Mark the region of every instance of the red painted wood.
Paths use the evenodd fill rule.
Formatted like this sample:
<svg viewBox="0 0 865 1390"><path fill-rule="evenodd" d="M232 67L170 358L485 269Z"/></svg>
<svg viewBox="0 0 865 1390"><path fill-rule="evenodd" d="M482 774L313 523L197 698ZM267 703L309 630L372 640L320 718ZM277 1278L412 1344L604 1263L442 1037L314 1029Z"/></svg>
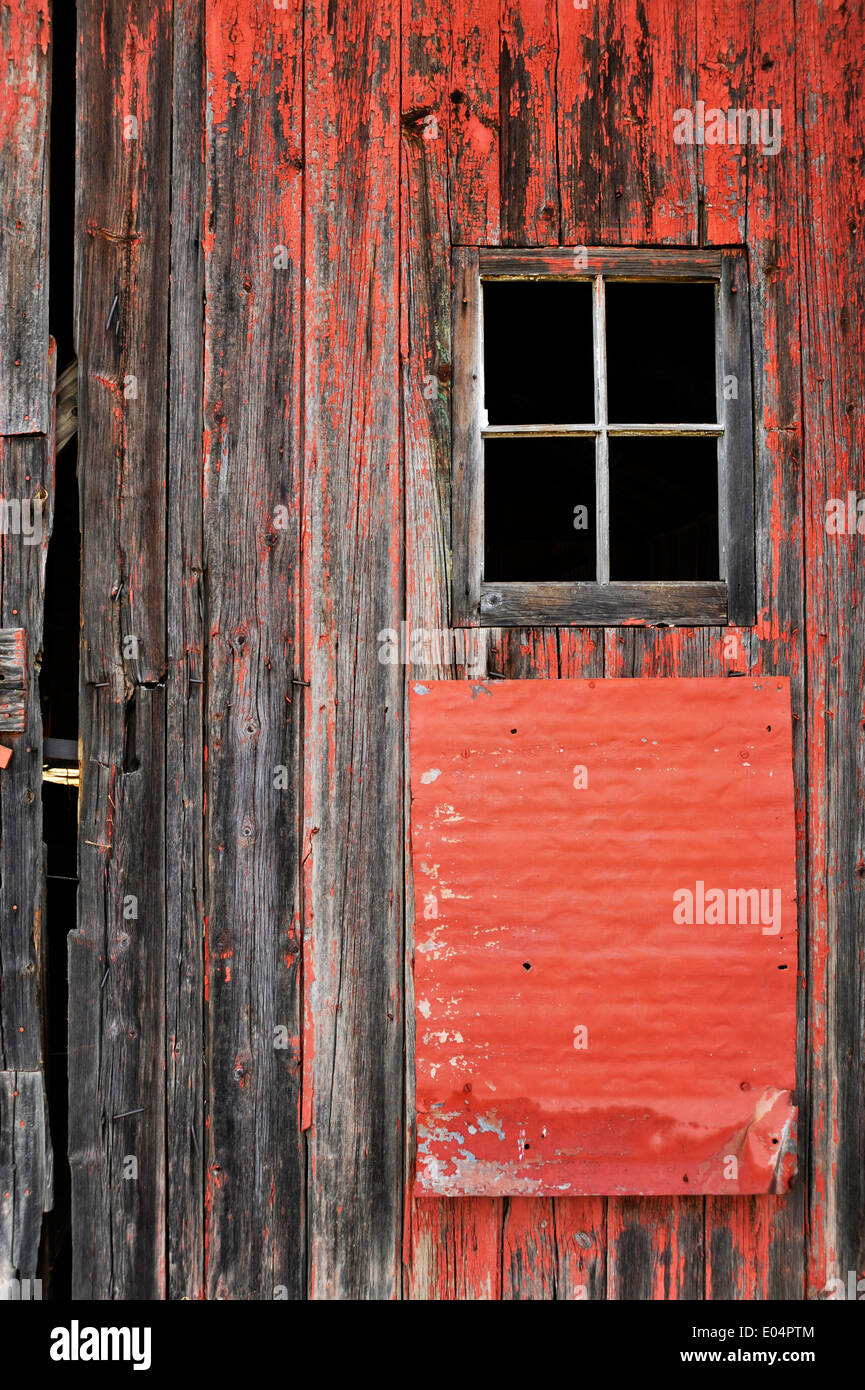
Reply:
<svg viewBox="0 0 865 1390"><path fill-rule="evenodd" d="M861 1049L865 955L862 932L865 885L862 826L865 738L862 685L865 668L865 624L862 619L863 534L831 532L826 523L830 500L865 496L865 428L861 410L863 294L861 263L861 234L865 197L862 174L865 146L863 107L863 18L861 6L797 7L799 64L802 222L799 229L801 246L804 535L807 675L810 687L807 717L808 766L801 793L807 808L807 891L811 932L806 977L806 1048L810 1108L806 1293L812 1299L846 1286L849 1271L865 1272L861 1216L865 1207L865 1084Z"/></svg>
<svg viewBox="0 0 865 1390"><path fill-rule="evenodd" d="M794 1163L788 1152L793 1118L796 935L789 694L785 681L686 681L506 683L415 682L412 687L412 831L415 866L415 981L419 1191L447 1194L750 1192L786 1189ZM732 892L762 888L760 920L747 919ZM713 889L724 894L720 923L709 896L705 923L702 900Z"/></svg>

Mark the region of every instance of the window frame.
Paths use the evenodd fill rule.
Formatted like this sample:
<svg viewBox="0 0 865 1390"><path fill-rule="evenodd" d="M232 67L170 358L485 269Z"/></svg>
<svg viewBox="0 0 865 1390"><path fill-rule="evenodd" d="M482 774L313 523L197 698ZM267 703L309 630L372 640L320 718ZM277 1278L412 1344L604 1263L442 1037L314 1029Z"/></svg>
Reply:
<svg viewBox="0 0 865 1390"><path fill-rule="evenodd" d="M453 365L451 503L452 537L452 621L454 626L515 626L656 624L752 626L756 619L754 444L748 266L744 249L598 248L486 248L459 246L453 248L452 303ZM712 282L716 285L715 345L717 424L708 426L627 424L614 428L613 434L718 437L719 580L612 582L606 577L592 582L514 581L495 583L483 580L484 532L484 436L553 435L602 439L596 451L598 566L608 576L608 510L606 448L609 427L596 392L596 420L591 426L489 427L484 426L482 282L489 279L522 280L588 280L593 282L593 350L596 382L606 379L600 335L606 280ZM737 399L726 401L723 381L732 375L737 381ZM575 252L584 251L585 268L575 269Z"/></svg>

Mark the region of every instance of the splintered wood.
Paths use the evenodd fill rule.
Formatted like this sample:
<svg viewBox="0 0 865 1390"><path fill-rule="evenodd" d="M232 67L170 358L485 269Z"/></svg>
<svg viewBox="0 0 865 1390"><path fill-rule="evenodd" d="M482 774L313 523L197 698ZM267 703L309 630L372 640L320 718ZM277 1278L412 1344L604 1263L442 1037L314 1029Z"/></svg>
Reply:
<svg viewBox="0 0 865 1390"><path fill-rule="evenodd" d="M786 679L697 679L531 682L413 682L411 689L412 834L414 863L417 1132L416 1188L422 1194L559 1196L598 1194L749 1193L786 1191L795 1170L796 904L790 696Z"/></svg>

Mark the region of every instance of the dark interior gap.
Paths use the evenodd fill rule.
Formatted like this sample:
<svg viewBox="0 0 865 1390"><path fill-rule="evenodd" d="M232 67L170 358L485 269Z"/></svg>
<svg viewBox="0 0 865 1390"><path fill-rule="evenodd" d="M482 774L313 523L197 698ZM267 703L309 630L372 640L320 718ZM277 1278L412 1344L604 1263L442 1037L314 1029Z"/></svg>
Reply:
<svg viewBox="0 0 865 1390"><path fill-rule="evenodd" d="M71 1298L70 1180L67 1158L68 1117L67 1068L67 933L77 925L77 890L78 767L65 749L48 744L43 757L43 839L47 851L45 979L45 1072L54 1159L54 1208L44 1217L40 1261L43 1297L61 1301ZM77 6L71 2L52 6L50 154L49 275L49 326L57 345L58 382L64 381L63 396L75 407L74 247ZM78 741L78 708L80 545L77 470L77 433L73 432L57 453L54 525L47 556L40 695L45 740Z"/></svg>
<svg viewBox="0 0 865 1390"><path fill-rule="evenodd" d="M597 582L595 442L590 436L548 437L542 433L484 439L484 581L495 583ZM715 438L645 432L634 437L610 436L608 448L610 580L626 582L686 582L719 580L718 446ZM605 278L604 352L609 422L654 427L716 424L716 285L700 281L630 281ZM592 291L589 281L495 280L483 281L484 398L489 427L584 425L594 422L594 375Z"/></svg>

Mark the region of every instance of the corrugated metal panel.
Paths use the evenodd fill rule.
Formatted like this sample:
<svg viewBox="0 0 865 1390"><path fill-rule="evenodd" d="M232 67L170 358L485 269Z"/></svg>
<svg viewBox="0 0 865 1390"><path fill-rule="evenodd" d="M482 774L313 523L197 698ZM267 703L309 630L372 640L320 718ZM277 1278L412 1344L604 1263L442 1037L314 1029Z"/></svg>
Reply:
<svg viewBox="0 0 865 1390"><path fill-rule="evenodd" d="M790 696L788 680L658 679L413 683L411 697L412 833L416 912L415 933L417 1189L431 1194L749 1193L785 1190L795 1169L795 1023L796 917Z"/></svg>

